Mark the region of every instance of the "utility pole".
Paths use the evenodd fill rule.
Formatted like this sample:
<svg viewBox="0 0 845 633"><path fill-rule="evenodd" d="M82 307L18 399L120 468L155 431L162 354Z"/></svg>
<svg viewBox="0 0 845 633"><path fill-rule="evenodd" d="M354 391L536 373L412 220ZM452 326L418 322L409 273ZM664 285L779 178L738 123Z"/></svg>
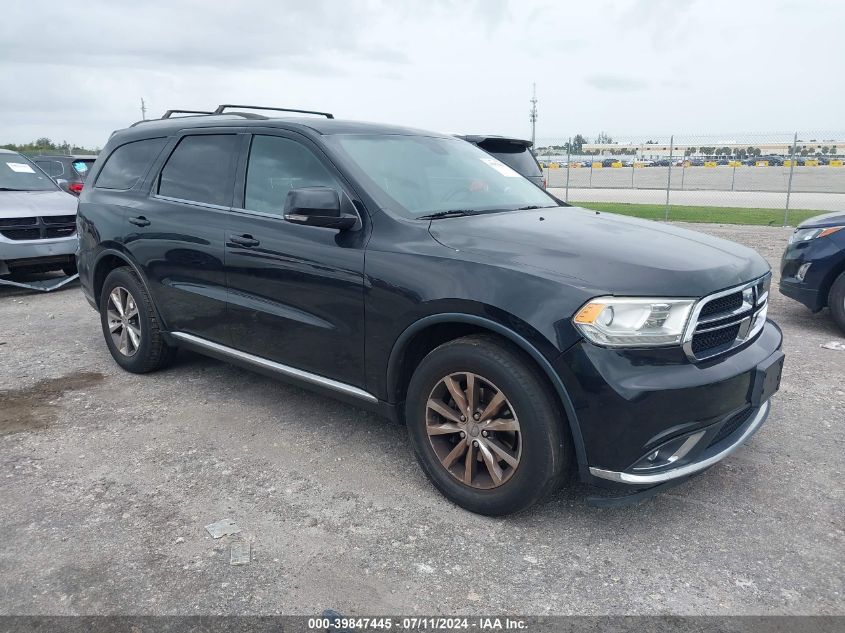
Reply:
<svg viewBox="0 0 845 633"><path fill-rule="evenodd" d="M146 108L144 99L142 96L141 101L141 108L142 120L146 120Z"/></svg>
<svg viewBox="0 0 845 633"><path fill-rule="evenodd" d="M537 114L536 82L534 83L532 97L530 101L532 105L530 113L530 120L532 128L531 137L532 145L532 149L535 145L535 139L536 141L535 133L536 123L538 115Z"/></svg>

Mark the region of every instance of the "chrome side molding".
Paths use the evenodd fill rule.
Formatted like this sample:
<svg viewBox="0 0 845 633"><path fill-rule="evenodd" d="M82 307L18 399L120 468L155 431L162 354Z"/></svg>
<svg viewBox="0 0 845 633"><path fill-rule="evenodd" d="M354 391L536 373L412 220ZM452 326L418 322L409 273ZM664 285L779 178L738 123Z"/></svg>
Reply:
<svg viewBox="0 0 845 633"><path fill-rule="evenodd" d="M193 335L181 332L172 332L171 336L178 340L184 341L193 345L242 362L273 371L279 375L297 379L322 387L374 403L378 402L377 398L372 394L357 387L289 366L222 345Z"/></svg>

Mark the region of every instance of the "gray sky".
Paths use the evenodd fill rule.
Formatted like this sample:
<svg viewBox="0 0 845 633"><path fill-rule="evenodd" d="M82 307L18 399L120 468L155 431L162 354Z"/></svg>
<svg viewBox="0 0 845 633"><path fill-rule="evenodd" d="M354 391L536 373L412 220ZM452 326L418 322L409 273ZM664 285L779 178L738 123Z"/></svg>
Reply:
<svg viewBox="0 0 845 633"><path fill-rule="evenodd" d="M389 122L449 132L531 135L528 113L532 80L537 82L539 103L538 142L579 132L591 137L603 130L619 138L670 132L717 133L842 129L845 94L842 59L845 2L797 0L665 0L565 2L558 0L367 0L261 0L240 2L211 0L87 0L81 4L39 0L4 0L0 35L0 142L25 142L40 136L92 146L104 144L110 132L140 118L139 101L143 95L153 117L170 108L204 109L226 101L328 110L343 118Z"/></svg>

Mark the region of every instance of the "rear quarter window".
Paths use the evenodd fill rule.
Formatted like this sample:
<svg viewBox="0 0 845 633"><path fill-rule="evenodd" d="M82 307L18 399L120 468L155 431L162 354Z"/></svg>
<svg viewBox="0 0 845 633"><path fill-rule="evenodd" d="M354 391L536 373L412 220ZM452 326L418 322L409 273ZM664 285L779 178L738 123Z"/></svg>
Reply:
<svg viewBox="0 0 845 633"><path fill-rule="evenodd" d="M542 172L535 159L528 148L522 147L495 146L491 147L481 143L480 147L500 160L524 176L533 177L542 176Z"/></svg>
<svg viewBox="0 0 845 633"><path fill-rule="evenodd" d="M110 154L95 183L96 188L124 190L131 189L145 173L154 159L166 144L166 138L155 138L131 142L118 147Z"/></svg>
<svg viewBox="0 0 845 633"><path fill-rule="evenodd" d="M95 161L92 159L88 159L84 160L79 160L73 161L72 166L77 175L84 181L86 179L89 172Z"/></svg>

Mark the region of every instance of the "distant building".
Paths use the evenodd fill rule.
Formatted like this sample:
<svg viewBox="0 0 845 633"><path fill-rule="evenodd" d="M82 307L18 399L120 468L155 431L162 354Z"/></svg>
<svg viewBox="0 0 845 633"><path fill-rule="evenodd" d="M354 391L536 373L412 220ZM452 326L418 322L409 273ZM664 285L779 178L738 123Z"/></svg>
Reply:
<svg viewBox="0 0 845 633"><path fill-rule="evenodd" d="M750 147L759 149L761 155L771 155L790 156L793 142L779 142L699 141L687 143L676 142L672 151L673 156L684 156L691 149L690 155L712 155L725 148L729 148L731 156L735 154L734 150L746 150ZM660 143L585 143L582 148L584 153L604 155L629 155L644 158L664 158L670 155L669 141ZM803 141L799 139L797 146L799 153L806 149L806 154L845 154L845 140Z"/></svg>

